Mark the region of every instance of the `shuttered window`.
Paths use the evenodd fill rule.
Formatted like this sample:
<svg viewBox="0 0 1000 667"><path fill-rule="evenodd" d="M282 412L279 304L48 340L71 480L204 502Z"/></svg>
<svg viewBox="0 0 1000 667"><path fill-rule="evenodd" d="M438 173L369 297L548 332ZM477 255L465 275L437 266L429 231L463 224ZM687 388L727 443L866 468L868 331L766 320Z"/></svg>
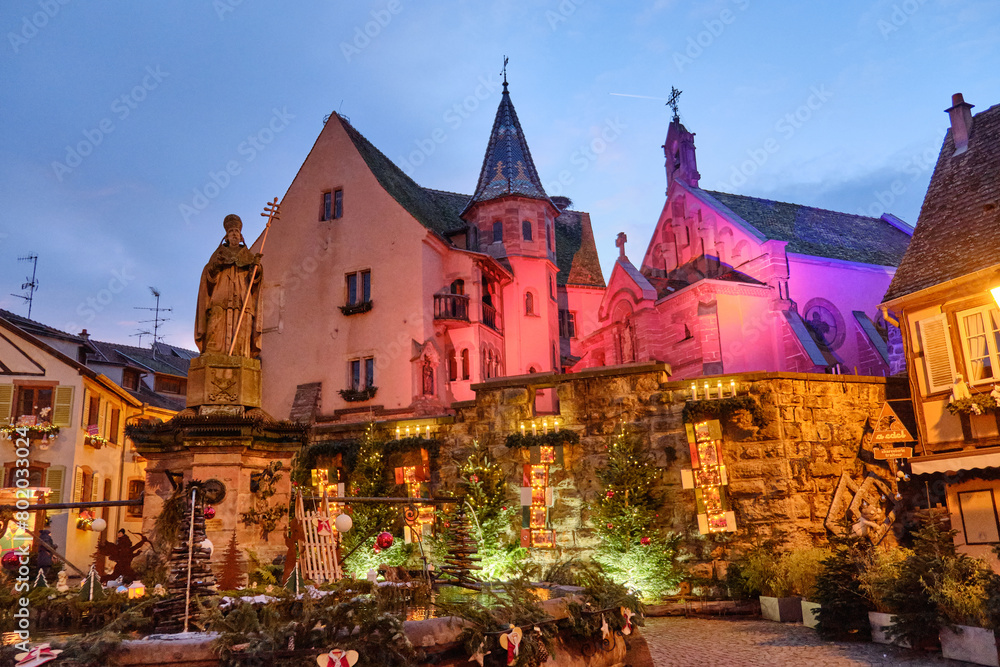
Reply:
<svg viewBox="0 0 1000 667"><path fill-rule="evenodd" d="M928 393L949 390L955 381L955 367L946 314L941 314L918 322L928 386Z"/></svg>
<svg viewBox="0 0 1000 667"><path fill-rule="evenodd" d="M11 414L13 406L14 392L14 384L0 384L0 425L9 425L11 422Z"/></svg>
<svg viewBox="0 0 1000 667"><path fill-rule="evenodd" d="M71 423L74 392L73 386L59 386L55 388L54 397L54 403L52 421L53 425L61 427L70 427ZM2 410L2 405L0 405L0 410Z"/></svg>
<svg viewBox="0 0 1000 667"><path fill-rule="evenodd" d="M47 499L47 504L54 504L63 502L62 496L66 466L50 466L46 471L45 480L45 484L51 491Z"/></svg>

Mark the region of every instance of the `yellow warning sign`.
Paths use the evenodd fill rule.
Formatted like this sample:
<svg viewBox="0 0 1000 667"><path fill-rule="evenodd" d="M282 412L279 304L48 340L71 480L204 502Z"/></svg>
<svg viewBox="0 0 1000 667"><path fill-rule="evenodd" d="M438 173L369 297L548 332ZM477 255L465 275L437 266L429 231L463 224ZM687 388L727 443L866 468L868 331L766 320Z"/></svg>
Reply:
<svg viewBox="0 0 1000 667"><path fill-rule="evenodd" d="M874 424L874 432L872 438L873 445L879 445L888 443L905 442L915 441L915 439L901 421L888 402L884 402L878 418Z"/></svg>

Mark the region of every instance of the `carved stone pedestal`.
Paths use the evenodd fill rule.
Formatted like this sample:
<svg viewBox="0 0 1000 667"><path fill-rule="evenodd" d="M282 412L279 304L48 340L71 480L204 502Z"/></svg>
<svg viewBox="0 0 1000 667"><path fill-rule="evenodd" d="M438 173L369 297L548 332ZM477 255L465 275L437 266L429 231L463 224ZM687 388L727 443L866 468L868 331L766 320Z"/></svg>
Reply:
<svg viewBox="0 0 1000 667"><path fill-rule="evenodd" d="M260 360L220 354L203 354L190 362L187 389L187 406L190 408L199 407L199 414L242 414L242 408L259 408L261 404L261 367Z"/></svg>
<svg viewBox="0 0 1000 667"><path fill-rule="evenodd" d="M287 526L287 518L281 519L266 539L260 526L244 524L239 517L256 505L287 507L290 497L290 471L292 459L306 439L306 428L295 423L274 421L258 408L243 411L242 406L236 406L242 414L198 414L192 409L185 410L167 423L130 426L128 432L140 454L147 459L145 496L143 510L143 532L152 536L156 518L174 491L167 472L183 477L183 484L196 479L206 484L206 503L215 509L214 518L205 521L205 532L217 550L212 560L216 567L221 566L221 553L235 530L240 546L254 550L268 561L286 551L282 535ZM253 490L256 486L254 478L276 460L282 464L275 495L264 503Z"/></svg>

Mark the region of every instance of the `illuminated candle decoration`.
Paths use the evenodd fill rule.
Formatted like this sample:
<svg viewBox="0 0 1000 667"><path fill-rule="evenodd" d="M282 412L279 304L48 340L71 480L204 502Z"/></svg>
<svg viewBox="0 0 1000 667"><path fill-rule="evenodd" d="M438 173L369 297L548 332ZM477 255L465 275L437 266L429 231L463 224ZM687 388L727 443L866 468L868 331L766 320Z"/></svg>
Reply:
<svg viewBox="0 0 1000 667"><path fill-rule="evenodd" d="M559 431L559 421L557 417L554 421L554 429L557 434Z"/></svg>
<svg viewBox="0 0 1000 667"><path fill-rule="evenodd" d="M396 438L397 439L401 438L400 437L401 432L399 427L397 426L395 430Z"/></svg>
<svg viewBox="0 0 1000 667"><path fill-rule="evenodd" d="M410 427L408 424L405 429L405 433L406 437L410 437Z"/></svg>
<svg viewBox="0 0 1000 667"><path fill-rule="evenodd" d="M704 397L707 401L711 398L710 393L710 386L708 382L705 382L704 389L705 393Z"/></svg>
<svg viewBox="0 0 1000 667"><path fill-rule="evenodd" d="M728 484L726 469L722 459L722 450L721 427L717 419L692 425L687 423L686 428L691 451L692 471L682 471L684 488L694 488L699 529L701 534L724 532L734 532L736 528L735 513L730 510L725 488Z"/></svg>
<svg viewBox="0 0 1000 667"><path fill-rule="evenodd" d="M548 434L548 424L547 420L543 420L543 434L546 435Z"/></svg>
<svg viewBox="0 0 1000 667"><path fill-rule="evenodd" d="M735 382L733 379L730 384L731 390L731 397L735 397L736 395L736 387Z"/></svg>
<svg viewBox="0 0 1000 667"><path fill-rule="evenodd" d="M696 383L692 383L691 387L692 393L692 400L698 400L697 391L697 387Z"/></svg>
<svg viewBox="0 0 1000 667"><path fill-rule="evenodd" d="M562 446L536 445L529 448L530 462L524 465L521 492L522 518L521 547L554 548L556 544L554 532L550 526L549 508L553 505L553 490L550 485L550 465L562 465ZM543 421L543 429L547 425Z"/></svg>
<svg viewBox="0 0 1000 667"><path fill-rule="evenodd" d="M531 424L532 434L533 436L537 436L537 429L536 424L533 420Z"/></svg>
<svg viewBox="0 0 1000 667"><path fill-rule="evenodd" d="M723 390L722 381L720 380L718 381L717 394L717 398L721 400L723 397Z"/></svg>
<svg viewBox="0 0 1000 667"><path fill-rule="evenodd" d="M521 423L520 426L520 432L522 437L526 436L525 435L525 427L524 423Z"/></svg>

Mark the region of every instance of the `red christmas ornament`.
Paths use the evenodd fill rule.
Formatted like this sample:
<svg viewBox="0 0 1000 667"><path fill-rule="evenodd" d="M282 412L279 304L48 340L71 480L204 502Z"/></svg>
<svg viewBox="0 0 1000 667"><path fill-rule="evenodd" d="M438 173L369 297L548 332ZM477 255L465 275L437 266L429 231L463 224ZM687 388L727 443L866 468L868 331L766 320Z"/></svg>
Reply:
<svg viewBox="0 0 1000 667"><path fill-rule="evenodd" d="M373 551L375 554L379 554L381 551L381 550L377 544L373 546Z"/></svg>
<svg viewBox="0 0 1000 667"><path fill-rule="evenodd" d="M504 506L502 507L502 511L506 511L508 507Z"/></svg>
<svg viewBox="0 0 1000 667"><path fill-rule="evenodd" d="M613 497L615 494L616 493L612 490L608 490L606 495L609 498Z"/></svg>
<svg viewBox="0 0 1000 667"><path fill-rule="evenodd" d="M212 506L207 506L204 510L204 518L208 520L213 519L216 514L216 509Z"/></svg>
<svg viewBox="0 0 1000 667"><path fill-rule="evenodd" d="M644 546L648 546L651 542L651 539L647 536L642 536L640 540L640 544Z"/></svg>
<svg viewBox="0 0 1000 667"><path fill-rule="evenodd" d="M607 526L608 529L612 529L613 528L613 524L612 523L608 523Z"/></svg>
<svg viewBox="0 0 1000 667"><path fill-rule="evenodd" d="M19 556L16 550L7 550L0 559L0 564L2 564L3 568L12 571L18 568L19 562Z"/></svg>
<svg viewBox="0 0 1000 667"><path fill-rule="evenodd" d="M376 544L379 549L386 549L390 548L393 544L394 540L393 536L388 532L382 532L377 536L376 540Z"/></svg>
<svg viewBox="0 0 1000 667"><path fill-rule="evenodd" d="M479 479L477 475L474 474L470 476L470 480L474 483L478 483Z"/></svg>

